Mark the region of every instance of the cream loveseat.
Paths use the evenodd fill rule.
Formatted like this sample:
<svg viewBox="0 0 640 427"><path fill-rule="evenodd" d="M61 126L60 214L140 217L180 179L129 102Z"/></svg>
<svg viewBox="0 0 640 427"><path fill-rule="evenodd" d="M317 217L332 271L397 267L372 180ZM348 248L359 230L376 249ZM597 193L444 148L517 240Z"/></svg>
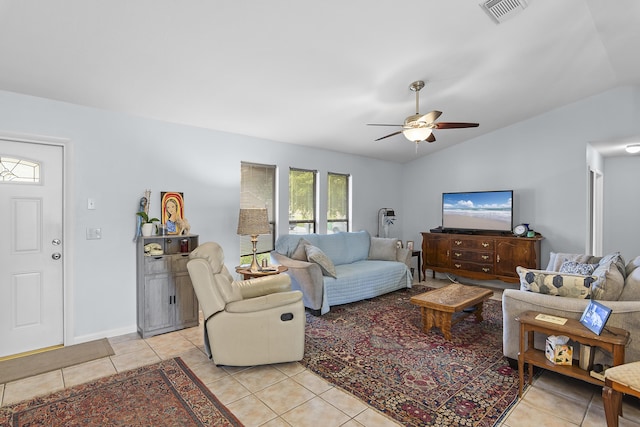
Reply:
<svg viewBox="0 0 640 427"><path fill-rule="evenodd" d="M530 310L566 318L580 319L591 297L613 310L606 325L622 328L630 332L632 338L625 351L625 362L640 360L640 267L640 256L626 264L618 252L600 258L581 254L551 253L549 264L544 271L529 270L518 267L521 284L520 290L508 289L503 292L502 302L503 314L503 354L513 362L518 357L519 347L519 323L515 320L520 313ZM598 349L595 362L611 364L611 356ZM535 347L543 351L546 337L536 334ZM585 268L584 274L573 274L563 272ZM579 289L581 283L583 287L585 283L590 284L585 293ZM574 358L578 358L579 352L577 346L574 350Z"/></svg>
<svg viewBox="0 0 640 427"><path fill-rule="evenodd" d="M271 254L272 262L287 267L293 289L302 290L304 305L315 315L325 314L330 311L330 306L348 303L374 297L402 288L411 288L412 276L408 266L412 254L409 250L397 247L398 239L372 238L366 230L358 232L342 232L331 234L282 235L276 240L275 249Z"/></svg>

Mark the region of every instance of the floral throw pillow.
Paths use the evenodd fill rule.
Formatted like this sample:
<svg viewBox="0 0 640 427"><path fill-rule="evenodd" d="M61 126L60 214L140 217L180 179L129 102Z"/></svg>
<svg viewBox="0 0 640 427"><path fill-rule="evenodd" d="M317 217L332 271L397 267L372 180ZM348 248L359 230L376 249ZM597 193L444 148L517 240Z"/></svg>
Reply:
<svg viewBox="0 0 640 427"><path fill-rule="evenodd" d="M558 271L561 273L565 273L582 275L587 276L592 275L598 265L594 264L582 263L575 261L571 261L565 260Z"/></svg>
<svg viewBox="0 0 640 427"><path fill-rule="evenodd" d="M588 276L538 270L531 270L518 266L516 270L520 278L520 289L526 291L557 296L577 298L588 298L590 294L590 289L592 284L597 278L593 276Z"/></svg>

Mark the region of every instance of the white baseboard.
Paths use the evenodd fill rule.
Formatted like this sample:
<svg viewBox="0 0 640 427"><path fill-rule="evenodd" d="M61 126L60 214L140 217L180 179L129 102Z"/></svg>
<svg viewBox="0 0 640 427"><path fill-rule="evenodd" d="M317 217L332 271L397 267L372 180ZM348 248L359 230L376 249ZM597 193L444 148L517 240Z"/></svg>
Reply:
<svg viewBox="0 0 640 427"><path fill-rule="evenodd" d="M115 337L129 334L137 332L137 325L133 325L127 327L105 331L102 331L98 333L80 336L74 337L73 342L65 344L67 345L79 344L104 338Z"/></svg>

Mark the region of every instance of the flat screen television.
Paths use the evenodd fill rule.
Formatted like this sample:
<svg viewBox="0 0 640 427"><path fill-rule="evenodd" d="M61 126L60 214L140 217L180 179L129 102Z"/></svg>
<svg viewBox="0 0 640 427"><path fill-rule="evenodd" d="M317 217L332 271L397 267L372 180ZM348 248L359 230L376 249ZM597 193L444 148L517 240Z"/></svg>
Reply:
<svg viewBox="0 0 640 427"><path fill-rule="evenodd" d="M513 224L513 191L509 190L502 191L489 191L442 193L442 230L455 231L488 231L511 232Z"/></svg>

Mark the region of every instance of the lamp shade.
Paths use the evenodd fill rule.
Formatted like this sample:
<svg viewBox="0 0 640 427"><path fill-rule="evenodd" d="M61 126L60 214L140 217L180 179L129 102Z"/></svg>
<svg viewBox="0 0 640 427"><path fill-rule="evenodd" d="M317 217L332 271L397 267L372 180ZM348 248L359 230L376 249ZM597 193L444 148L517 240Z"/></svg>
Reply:
<svg viewBox="0 0 640 427"><path fill-rule="evenodd" d="M268 220L268 216L267 209L251 208L249 209L240 209L237 231L237 234L242 235L251 235L268 234L271 232Z"/></svg>
<svg viewBox="0 0 640 427"><path fill-rule="evenodd" d="M409 128L402 130L403 135L409 140L418 143L426 140L432 133L432 129L427 127L419 127L415 128Z"/></svg>

